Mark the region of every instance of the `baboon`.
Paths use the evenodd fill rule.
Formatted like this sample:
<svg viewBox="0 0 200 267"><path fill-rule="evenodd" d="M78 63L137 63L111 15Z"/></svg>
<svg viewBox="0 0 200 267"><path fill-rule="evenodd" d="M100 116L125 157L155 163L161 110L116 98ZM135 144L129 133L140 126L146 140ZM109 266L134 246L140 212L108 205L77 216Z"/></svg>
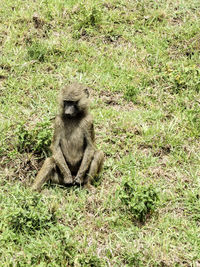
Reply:
<svg viewBox="0 0 200 267"><path fill-rule="evenodd" d="M92 188L91 183L92 179L97 175L98 175L102 167L104 156L103 152L96 149L95 144L95 137L92 117L88 110L88 101L89 93L87 88L81 84L74 83L64 87L61 91L59 99L59 104L60 110L59 115L57 115L55 119L54 134L51 147L52 156L46 159L33 184L32 189L37 190L41 190L42 185L49 180L55 183L63 185L71 185L76 184L83 185L90 189Z"/></svg>

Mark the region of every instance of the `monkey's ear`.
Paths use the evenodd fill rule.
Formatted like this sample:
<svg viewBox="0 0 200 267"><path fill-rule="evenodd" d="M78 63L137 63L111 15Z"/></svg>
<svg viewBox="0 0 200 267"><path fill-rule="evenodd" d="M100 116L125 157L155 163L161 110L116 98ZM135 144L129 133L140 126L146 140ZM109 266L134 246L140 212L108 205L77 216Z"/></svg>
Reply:
<svg viewBox="0 0 200 267"><path fill-rule="evenodd" d="M84 91L87 97L89 97L89 90L86 88Z"/></svg>

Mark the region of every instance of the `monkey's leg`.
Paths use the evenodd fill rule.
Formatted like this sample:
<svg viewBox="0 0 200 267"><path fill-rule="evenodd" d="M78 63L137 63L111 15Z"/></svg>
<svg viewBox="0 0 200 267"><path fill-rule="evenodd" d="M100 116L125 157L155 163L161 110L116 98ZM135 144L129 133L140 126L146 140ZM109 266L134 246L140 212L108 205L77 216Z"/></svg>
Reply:
<svg viewBox="0 0 200 267"><path fill-rule="evenodd" d="M64 183L63 184L63 179L61 179L61 178L57 171L55 170L54 170L50 179L51 179L52 183L56 184L60 184L63 185Z"/></svg>
<svg viewBox="0 0 200 267"><path fill-rule="evenodd" d="M97 175L98 175L102 168L103 163L104 159L104 153L101 151L96 151L93 158L90 166L89 171L87 175L85 183L87 188L87 186L89 186L93 178Z"/></svg>
<svg viewBox="0 0 200 267"><path fill-rule="evenodd" d="M63 176L59 168L56 166L55 170L53 170L53 172L50 179L51 179L52 183L61 185L65 186L70 184L71 186L72 182L71 180L66 182L66 181Z"/></svg>
<svg viewBox="0 0 200 267"><path fill-rule="evenodd" d="M31 188L34 190L41 190L42 185L50 179L54 171L55 167L55 162L53 158L51 157L50 157L45 160L41 169L37 175L35 180Z"/></svg>

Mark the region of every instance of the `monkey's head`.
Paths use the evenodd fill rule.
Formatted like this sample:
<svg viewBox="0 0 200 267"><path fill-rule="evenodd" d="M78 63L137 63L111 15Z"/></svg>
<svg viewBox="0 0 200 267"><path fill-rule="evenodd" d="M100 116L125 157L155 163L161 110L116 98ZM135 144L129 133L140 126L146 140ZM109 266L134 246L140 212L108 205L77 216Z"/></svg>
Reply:
<svg viewBox="0 0 200 267"><path fill-rule="evenodd" d="M78 116L86 114L88 110L89 103L88 96L89 98L89 93L88 89L84 85L76 83L74 83L64 87L61 91L59 100L61 109L61 113L63 117L70 118L74 118Z"/></svg>

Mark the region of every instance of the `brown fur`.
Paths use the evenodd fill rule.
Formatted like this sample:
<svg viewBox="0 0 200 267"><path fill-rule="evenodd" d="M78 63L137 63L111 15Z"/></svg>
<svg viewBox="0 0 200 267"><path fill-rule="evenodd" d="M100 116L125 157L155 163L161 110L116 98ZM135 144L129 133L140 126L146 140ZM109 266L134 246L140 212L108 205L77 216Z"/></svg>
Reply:
<svg viewBox="0 0 200 267"><path fill-rule="evenodd" d="M46 159L34 182L32 188L36 190L40 190L42 185L48 180L52 180L52 182L64 185L77 183L77 184L90 186L91 180L100 172L103 162L104 157L103 152L96 149L94 142L94 135L93 120L88 111L88 91L83 85L75 83L64 88L61 92L59 99L60 113L55 120L54 135L53 140L51 145L52 157ZM64 101L73 101L76 105L76 109L79 111L72 117L67 117L65 114L65 106Z"/></svg>

